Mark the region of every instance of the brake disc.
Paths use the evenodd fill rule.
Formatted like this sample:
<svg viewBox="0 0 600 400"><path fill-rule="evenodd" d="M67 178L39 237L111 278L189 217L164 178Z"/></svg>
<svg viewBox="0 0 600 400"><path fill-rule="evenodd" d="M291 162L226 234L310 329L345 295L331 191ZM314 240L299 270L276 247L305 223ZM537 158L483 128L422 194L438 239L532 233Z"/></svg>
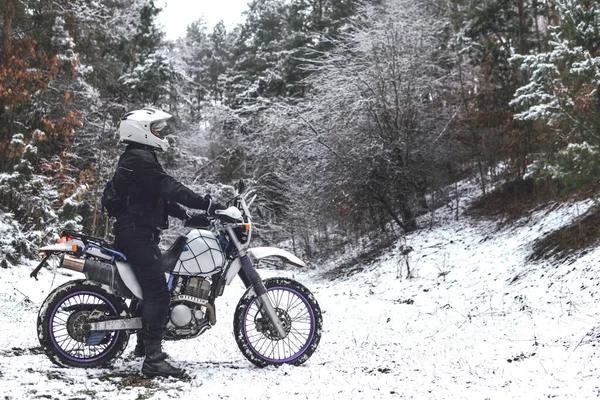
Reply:
<svg viewBox="0 0 600 400"><path fill-rule="evenodd" d="M277 331L275 327L267 317L259 317L260 313L258 313L255 319L256 329L264 335L270 340L274 341L281 340ZM291 329L291 318L288 313L284 310L279 308L275 308L276 313L280 320L286 336L286 338Z"/></svg>
<svg viewBox="0 0 600 400"><path fill-rule="evenodd" d="M90 330L89 323L101 321L105 318L104 312L97 309L90 311L86 310L78 311L71 313L67 321L67 331L71 338L78 342L87 343L90 336Z"/></svg>
<svg viewBox="0 0 600 400"><path fill-rule="evenodd" d="M90 333L88 324L90 312L88 311L78 311L71 314L70 315L67 321L67 331L71 338L78 342L85 343Z"/></svg>

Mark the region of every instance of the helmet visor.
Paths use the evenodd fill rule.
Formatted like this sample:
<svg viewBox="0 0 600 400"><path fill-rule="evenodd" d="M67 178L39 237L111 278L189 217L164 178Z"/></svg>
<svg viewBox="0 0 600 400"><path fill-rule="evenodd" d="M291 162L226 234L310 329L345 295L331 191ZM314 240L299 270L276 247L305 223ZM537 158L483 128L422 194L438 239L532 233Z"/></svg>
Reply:
<svg viewBox="0 0 600 400"><path fill-rule="evenodd" d="M159 136L159 132L167 126L167 122L165 121L158 121L151 124L151 131L154 135Z"/></svg>

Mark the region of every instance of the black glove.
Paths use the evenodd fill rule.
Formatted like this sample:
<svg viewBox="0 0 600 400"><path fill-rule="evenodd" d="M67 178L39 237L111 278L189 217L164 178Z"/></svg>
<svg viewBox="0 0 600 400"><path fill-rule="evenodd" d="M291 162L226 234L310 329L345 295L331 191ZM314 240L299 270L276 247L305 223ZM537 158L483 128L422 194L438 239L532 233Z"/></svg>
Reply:
<svg viewBox="0 0 600 400"><path fill-rule="evenodd" d="M207 217L206 214L195 214L185 221L184 226L192 228L206 228L210 227L210 221Z"/></svg>
<svg viewBox="0 0 600 400"><path fill-rule="evenodd" d="M227 207L217 202L213 201L211 196L207 194L204 198L204 199L209 201L209 203L206 209L206 214L209 216L213 216L215 215L215 211L220 210L225 210Z"/></svg>

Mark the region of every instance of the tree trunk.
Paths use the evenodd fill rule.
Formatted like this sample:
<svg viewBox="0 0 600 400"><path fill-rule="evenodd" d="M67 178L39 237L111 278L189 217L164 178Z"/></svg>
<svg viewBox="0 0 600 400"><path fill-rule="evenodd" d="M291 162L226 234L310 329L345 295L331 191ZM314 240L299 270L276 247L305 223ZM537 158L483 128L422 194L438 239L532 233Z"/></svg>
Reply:
<svg viewBox="0 0 600 400"><path fill-rule="evenodd" d="M2 52L0 55L0 66L5 65L10 58L11 50L11 41L12 29L15 11L14 6L14 0L7 0L5 5L2 32ZM7 124L5 110L5 101L0 98L0 120L4 126L6 122ZM0 130L0 140L2 137L2 133Z"/></svg>
<svg viewBox="0 0 600 400"><path fill-rule="evenodd" d="M105 222L104 233L103 237L104 239L108 239L109 231L109 219L110 219L107 215Z"/></svg>
<svg viewBox="0 0 600 400"><path fill-rule="evenodd" d="M538 19L539 14L538 13L538 1L534 0L532 4L533 12L533 16L534 20L536 37L537 46L536 53L540 53L546 50L546 46L543 46L542 43L539 26Z"/></svg>
<svg viewBox="0 0 600 400"><path fill-rule="evenodd" d="M292 249L294 254L297 254L296 250L295 237L294 233L294 229L292 228L291 232L292 244Z"/></svg>
<svg viewBox="0 0 600 400"><path fill-rule="evenodd" d="M106 124L107 117L107 113L104 118L102 131L100 135L100 143L98 157L98 161L96 171L95 187L93 199L92 201L94 205L93 211L92 234L96 235L98 216L98 203L99 189L101 181L102 152L103 146L103 141Z"/></svg>
<svg viewBox="0 0 600 400"><path fill-rule="evenodd" d="M600 83L597 87L597 91L596 95L597 99L597 110L598 110L596 115L600 115L600 114L597 113L600 113ZM600 123L596 128L597 135L600 135Z"/></svg>
<svg viewBox="0 0 600 400"><path fill-rule="evenodd" d="M520 54L527 54L526 43L525 36L528 31L526 20L525 11L525 6L523 0L518 0L518 9L519 25L518 30L519 40Z"/></svg>
<svg viewBox="0 0 600 400"><path fill-rule="evenodd" d="M11 42L12 28L14 17L15 10L14 7L14 0L6 0L6 5L5 5L3 25L2 34L2 59L0 60L0 64L5 64L10 56L11 50Z"/></svg>
<svg viewBox="0 0 600 400"><path fill-rule="evenodd" d="M405 201L402 201L400 204L401 211L405 228L405 232L411 232L417 230L417 225L415 215L409 204Z"/></svg>
<svg viewBox="0 0 600 400"><path fill-rule="evenodd" d="M384 207L385 210L405 233L416 229L416 224L413 217L412 219L415 224L415 229L410 229L406 224L401 221L384 197L378 194L371 190L374 194L374 198L380 202ZM404 206L403 205L401 211L404 216L405 213Z"/></svg>
<svg viewBox="0 0 600 400"><path fill-rule="evenodd" d="M456 207L455 214L455 220L458 221L459 219L459 212L460 200L460 196L458 187L458 183L456 180L455 185L455 190L456 202L455 209Z"/></svg>
<svg viewBox="0 0 600 400"><path fill-rule="evenodd" d="M481 154L479 148L479 143L480 141L474 129L472 129L472 136L474 151L477 162L478 168L480 174L482 193L484 197L486 194L485 177ZM461 88L461 95L465 110L468 116L470 121L474 121L474 120L469 109L464 86L462 68L462 58L460 54L457 49L458 66L460 86Z"/></svg>

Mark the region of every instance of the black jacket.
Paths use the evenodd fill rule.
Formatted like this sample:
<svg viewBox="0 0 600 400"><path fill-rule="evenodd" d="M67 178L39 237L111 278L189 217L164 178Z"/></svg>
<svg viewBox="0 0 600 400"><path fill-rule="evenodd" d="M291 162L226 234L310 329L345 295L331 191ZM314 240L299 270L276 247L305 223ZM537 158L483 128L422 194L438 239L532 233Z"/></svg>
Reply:
<svg viewBox="0 0 600 400"><path fill-rule="evenodd" d="M127 200L127 211L117 217L115 225L115 232L128 226L139 226L164 229L168 227L168 215L184 220L187 212L178 204L197 209L206 209L210 202L197 194L166 173L160 164L154 151L146 146L131 143L120 157L115 175L115 183L117 192Z"/></svg>

